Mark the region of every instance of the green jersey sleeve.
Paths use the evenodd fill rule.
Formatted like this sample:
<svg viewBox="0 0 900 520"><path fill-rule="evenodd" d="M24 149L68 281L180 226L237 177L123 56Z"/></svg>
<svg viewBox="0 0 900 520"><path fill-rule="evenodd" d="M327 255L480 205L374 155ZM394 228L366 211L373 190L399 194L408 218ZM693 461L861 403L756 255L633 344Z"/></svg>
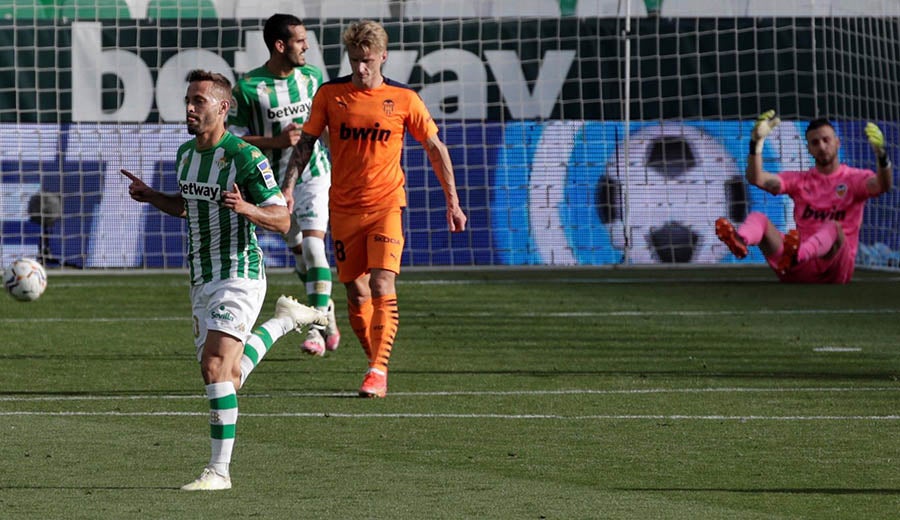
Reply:
<svg viewBox="0 0 900 520"><path fill-rule="evenodd" d="M268 158L256 147L241 140L238 152L235 159L237 168L236 182L247 200L258 205L286 205L286 204Z"/></svg>

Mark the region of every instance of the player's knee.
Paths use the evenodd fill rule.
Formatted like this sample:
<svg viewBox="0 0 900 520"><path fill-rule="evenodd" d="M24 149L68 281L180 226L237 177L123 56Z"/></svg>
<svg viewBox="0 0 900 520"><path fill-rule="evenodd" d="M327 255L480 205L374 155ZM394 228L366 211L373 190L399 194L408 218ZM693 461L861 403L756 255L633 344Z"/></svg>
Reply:
<svg viewBox="0 0 900 520"><path fill-rule="evenodd" d="M377 297L394 294L396 293L395 282L396 275L391 271L379 269L373 269L371 277L369 281L369 286L371 293L374 297Z"/></svg>
<svg viewBox="0 0 900 520"><path fill-rule="evenodd" d="M828 251L823 257L825 260L830 259L835 257L842 248L844 244L846 239L841 226L837 222L833 222L833 224L836 228L835 239L831 247Z"/></svg>
<svg viewBox="0 0 900 520"><path fill-rule="evenodd" d="M301 241L302 254L307 267L329 267L325 249L324 239L318 237L308 236Z"/></svg>

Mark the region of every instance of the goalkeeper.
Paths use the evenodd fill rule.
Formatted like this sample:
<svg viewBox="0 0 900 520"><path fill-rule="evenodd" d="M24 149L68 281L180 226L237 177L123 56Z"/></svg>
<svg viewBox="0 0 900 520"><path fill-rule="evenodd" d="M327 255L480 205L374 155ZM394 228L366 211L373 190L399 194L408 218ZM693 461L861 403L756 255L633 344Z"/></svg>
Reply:
<svg viewBox="0 0 900 520"><path fill-rule="evenodd" d="M786 194L793 200L796 228L783 235L763 213L751 212L737 230L725 217L716 221L716 234L738 258L746 257L749 246L758 246L781 281L797 283L849 283L853 274L864 207L867 200L890 190L893 184L892 165L887 153L882 132L874 123L867 123L865 132L877 158L877 172L854 168L839 162L840 140L828 119L817 119L810 122L806 130L807 149L816 162L808 171L789 171L773 174L763 170L761 156L764 140L779 123L773 109L759 115L752 132L746 175L748 182L774 195Z"/></svg>

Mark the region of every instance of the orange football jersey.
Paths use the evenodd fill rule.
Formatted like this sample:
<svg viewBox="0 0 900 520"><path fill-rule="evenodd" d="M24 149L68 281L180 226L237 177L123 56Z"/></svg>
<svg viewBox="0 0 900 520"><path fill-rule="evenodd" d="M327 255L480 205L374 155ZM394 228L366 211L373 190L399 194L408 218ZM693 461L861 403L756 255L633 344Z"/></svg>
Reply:
<svg viewBox="0 0 900 520"><path fill-rule="evenodd" d="M401 155L405 130L421 143L438 133L438 128L417 92L405 85L386 79L382 85L373 89L360 89L353 85L350 75L322 84L315 95L308 120L303 125L303 132L319 136L327 126L329 133L329 146L332 163L332 185L330 191L330 208L346 211L372 211L389 207L406 207L405 176L401 166Z"/></svg>

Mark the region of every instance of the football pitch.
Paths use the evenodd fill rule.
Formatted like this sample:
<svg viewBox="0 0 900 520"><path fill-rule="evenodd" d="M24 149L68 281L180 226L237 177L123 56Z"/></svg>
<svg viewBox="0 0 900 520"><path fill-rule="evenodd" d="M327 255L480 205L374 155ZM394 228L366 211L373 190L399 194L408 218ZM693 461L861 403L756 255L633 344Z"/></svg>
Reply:
<svg viewBox="0 0 900 520"><path fill-rule="evenodd" d="M357 399L365 358L347 323L343 287L334 288L343 339L340 349L320 359L302 355L298 333L282 338L239 393L239 417L230 491L189 493L177 489L197 476L209 458L208 406L194 353L186 274L74 276L50 272L48 291L34 304L0 298L0 319L4 332L0 386L0 518L21 519L299 519L698 519L895 518L900 507L900 274L860 270L850 286L782 286L765 268L718 268L705 270L608 269L405 272L398 282L400 321L386 400ZM279 293L297 294L299 283L289 273L274 273L262 317L270 316Z"/></svg>

